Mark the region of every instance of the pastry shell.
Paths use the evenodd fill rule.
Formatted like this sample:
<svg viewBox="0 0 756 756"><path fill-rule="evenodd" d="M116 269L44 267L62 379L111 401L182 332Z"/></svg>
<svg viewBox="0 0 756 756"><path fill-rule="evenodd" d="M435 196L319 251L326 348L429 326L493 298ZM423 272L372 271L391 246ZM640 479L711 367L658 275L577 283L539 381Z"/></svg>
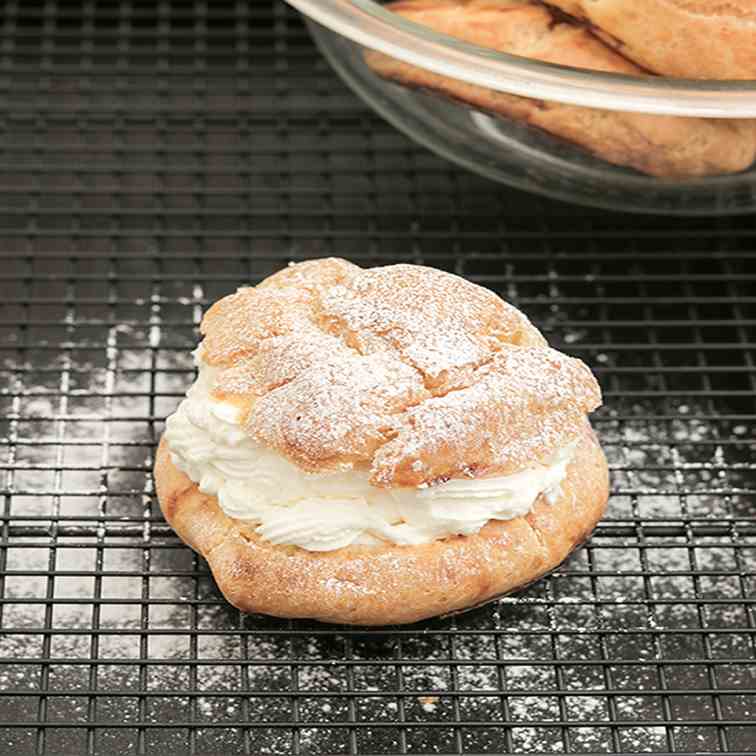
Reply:
<svg viewBox="0 0 756 756"><path fill-rule="evenodd" d="M586 420L558 497L552 503L541 495L529 515L506 521L489 521L477 535L453 537L417 546L352 546L329 552L310 552L297 547L274 545L259 538L252 525L226 516L215 497L206 495L173 464L165 439L159 446L155 471L157 491L164 516L182 540L206 559L219 588L231 604L243 611L289 618L311 618L326 622L362 625L404 624L471 607L522 588L557 567L580 544L587 539L604 512L608 496L608 473L606 460Z"/></svg>

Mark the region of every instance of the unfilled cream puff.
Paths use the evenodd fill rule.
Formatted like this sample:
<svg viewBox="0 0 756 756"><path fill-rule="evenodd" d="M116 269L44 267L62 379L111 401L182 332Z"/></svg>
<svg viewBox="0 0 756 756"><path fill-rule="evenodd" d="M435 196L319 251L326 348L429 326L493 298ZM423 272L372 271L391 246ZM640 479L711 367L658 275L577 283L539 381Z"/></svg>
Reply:
<svg viewBox="0 0 756 756"><path fill-rule="evenodd" d="M547 0L551 4L591 25L591 30L623 55L655 73L675 77L710 79L756 79L756 2L750 0Z"/></svg>
<svg viewBox="0 0 756 756"><path fill-rule="evenodd" d="M455 275L422 266L401 265L364 269L338 258L299 263L215 303L202 322L203 341L195 353L199 376L174 414L167 420L154 471L163 514L180 537L206 558L220 589L231 603L245 611L352 624L395 624L464 609L527 585L554 568L590 534L603 512L608 498L608 467L586 416L601 403L599 386L585 364L549 348L540 332L519 311L489 291Z"/></svg>
<svg viewBox="0 0 756 756"><path fill-rule="evenodd" d="M708 119L605 110L599 107L586 107L519 96L453 79L372 50L365 52L365 61L377 75L408 87L427 90L467 104L479 110L524 123L587 150L603 160L658 177L678 179L740 172L751 166L756 156L756 127L753 120ZM395 0L384 7L407 20L484 48L554 64L609 73L637 76L649 74L622 54L631 49L606 44L587 27L532 0ZM678 8L667 23L659 23L663 8L676 4L668 0L648 2L552 0L569 12L578 6L587 18L603 12L615 22L618 35L627 34L627 44L647 34L648 49L672 58L674 52L699 61L720 60L726 33L717 34L715 29L724 16L711 13L701 25L702 16ZM698 44L709 42L719 50L706 56L692 55L687 47L688 27L675 23L679 16L690 16L691 29L699 30ZM756 35L753 12L738 22L742 34ZM635 6L658 6L658 13L640 13ZM721 14L736 15L733 9L720 8ZM661 68L651 68L658 73L675 73ZM745 60L742 43L736 52Z"/></svg>

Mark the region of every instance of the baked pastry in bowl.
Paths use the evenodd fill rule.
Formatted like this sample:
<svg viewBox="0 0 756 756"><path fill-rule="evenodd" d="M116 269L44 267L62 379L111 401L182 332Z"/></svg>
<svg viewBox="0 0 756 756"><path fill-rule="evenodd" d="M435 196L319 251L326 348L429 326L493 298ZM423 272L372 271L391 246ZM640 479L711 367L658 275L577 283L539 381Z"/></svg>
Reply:
<svg viewBox="0 0 756 756"><path fill-rule="evenodd" d="M465 168L517 188L576 203L633 212L691 215L751 212L756 208L756 75L754 46L747 43L756 35L754 0L715 2L701 0L367 0L287 0L304 14L314 40L338 75L373 110L418 143Z"/></svg>
<svg viewBox="0 0 756 756"><path fill-rule="evenodd" d="M588 22L594 33L623 54L649 70L666 75L695 79L752 80L756 78L756 4L751 0L727 0L719 3L708 0L548 0L552 4L574 17Z"/></svg>
<svg viewBox="0 0 756 756"><path fill-rule="evenodd" d="M341 259L322 259L294 265L213 305L201 323L204 339L196 354L200 375L167 425L154 470L164 516L182 539L206 558L219 587L231 603L245 611L357 624L404 623L469 607L524 586L554 568L589 535L604 511L608 495L607 465L586 416L601 403L596 379L583 363L551 349L525 316L491 292L454 275L422 266L400 265L365 270Z"/></svg>
<svg viewBox="0 0 756 756"><path fill-rule="evenodd" d="M686 118L590 108L511 95L441 75L374 51L366 51L364 60L378 75L409 87L435 92L458 101L468 103L482 112L503 116L547 132L581 148L610 163L632 167L639 172L665 178L685 178L743 171L753 164L756 157L756 127L752 121ZM406 20L483 48L580 69L639 76L645 72L613 48L605 44L588 29L531 0L397 0L384 7ZM592 0L587 6L602 5Z"/></svg>

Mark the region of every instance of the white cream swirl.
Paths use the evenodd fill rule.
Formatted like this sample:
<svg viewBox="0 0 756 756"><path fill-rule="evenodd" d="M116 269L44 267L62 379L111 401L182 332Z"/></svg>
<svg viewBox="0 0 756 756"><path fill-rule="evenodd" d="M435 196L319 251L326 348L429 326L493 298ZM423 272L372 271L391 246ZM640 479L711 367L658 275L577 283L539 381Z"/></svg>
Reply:
<svg viewBox="0 0 756 756"><path fill-rule="evenodd" d="M540 466L507 476L481 479L455 479L442 484L417 488L387 489L369 485L367 472L347 471L322 474L307 474L277 452L256 443L239 425L235 406L216 400L210 395L216 370L198 360L200 375L175 413L167 419L166 437L174 464L196 483L202 492L216 496L223 511L230 517L258 524L256 532L271 543L295 545L311 551L330 551L352 544L421 544L453 535L468 535L478 532L488 520L508 520L528 513L539 495L557 496L575 445L569 446L557 453L549 466Z"/></svg>

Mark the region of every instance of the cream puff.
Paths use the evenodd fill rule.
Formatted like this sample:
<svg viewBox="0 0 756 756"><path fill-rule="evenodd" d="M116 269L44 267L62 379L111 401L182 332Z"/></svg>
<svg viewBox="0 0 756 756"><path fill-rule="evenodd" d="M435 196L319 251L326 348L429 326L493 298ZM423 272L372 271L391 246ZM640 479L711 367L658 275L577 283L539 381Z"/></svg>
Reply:
<svg viewBox="0 0 756 756"><path fill-rule="evenodd" d="M404 623L471 607L531 583L554 568L590 534L603 512L608 498L608 467L586 416L602 402L597 382L585 364L552 349L524 315L490 291L454 275L423 266L401 265L364 269L339 258L299 263L215 303L205 315L201 329L204 339L195 353L199 376L166 424L154 471L163 514L180 537L206 559L219 587L230 602L244 611L366 625Z"/></svg>
<svg viewBox="0 0 756 756"><path fill-rule="evenodd" d="M480 110L520 121L581 147L608 162L660 177L683 178L745 171L756 159L756 129L752 120L717 120L604 110L518 96L453 79L370 50L365 55L366 62L376 74L409 87L426 89L469 104ZM405 19L481 47L559 65L634 76L648 74L582 26L532 0L398 0L385 6ZM570 11L578 4L589 19L606 8L622 6L624 10L610 10L623 33L636 33L655 25L657 37L666 36L671 40L665 49L685 51L685 45L670 31L676 24L659 24L655 15L646 17L631 9L633 2L555 2ZM753 36L753 21L740 20L744 34L749 24ZM654 37L648 48L659 51L661 47ZM707 16L709 29L717 24L716 18ZM664 0L644 5L666 6L671 4Z"/></svg>
<svg viewBox="0 0 756 756"><path fill-rule="evenodd" d="M547 0L553 5L581 20L588 22L595 33L625 56L656 73L676 77L708 79L756 79L756 3L752 0L726 0L718 2L711 0Z"/></svg>

